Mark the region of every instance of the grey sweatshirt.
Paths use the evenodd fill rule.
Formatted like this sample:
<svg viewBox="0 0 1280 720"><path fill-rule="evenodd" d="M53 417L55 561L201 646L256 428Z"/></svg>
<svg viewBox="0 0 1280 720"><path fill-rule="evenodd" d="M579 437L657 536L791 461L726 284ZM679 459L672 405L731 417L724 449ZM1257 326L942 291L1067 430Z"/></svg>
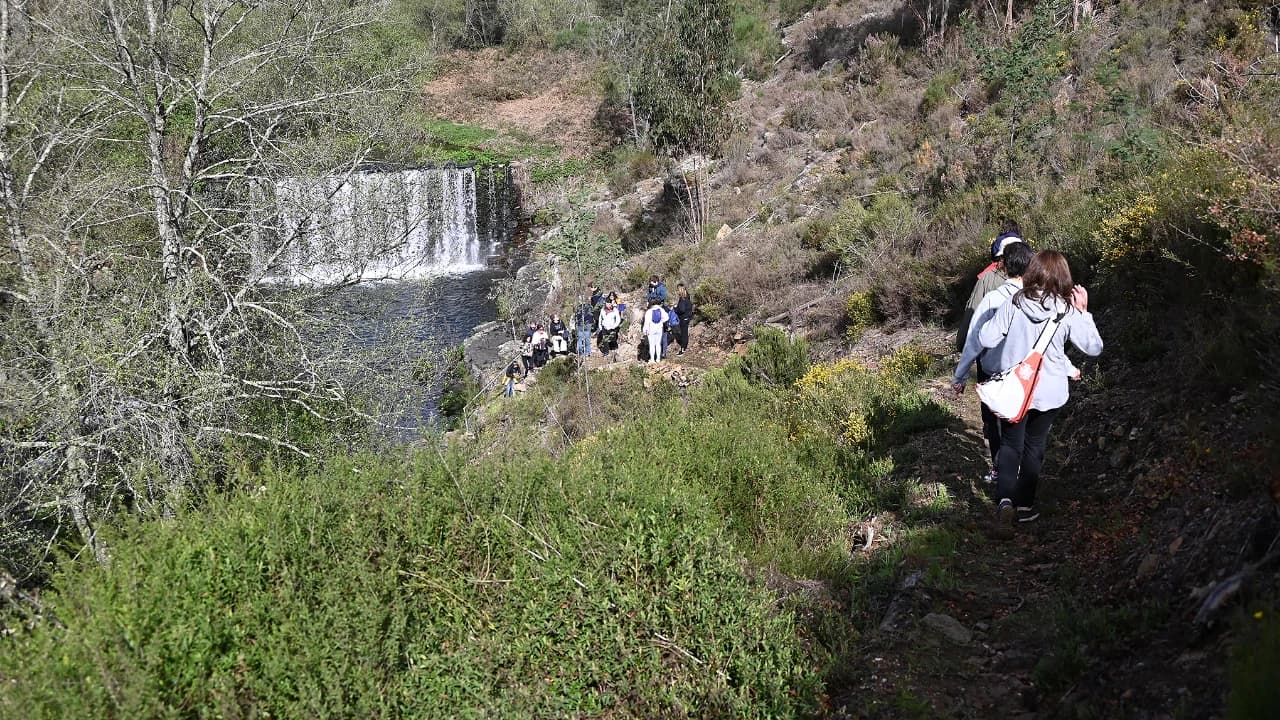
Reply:
<svg viewBox="0 0 1280 720"><path fill-rule="evenodd" d="M1008 301L979 329L979 339L983 347L992 349L981 356L983 370L993 375L1007 370L1026 358L1048 320L1062 312L1067 311L1045 353L1040 377L1030 408L1042 411L1058 408L1065 404L1069 395L1068 380L1071 366L1065 354L1065 344L1068 340L1085 355L1096 356L1102 352L1103 343L1090 312L1082 313L1056 297L1046 305L1020 296L1018 302Z"/></svg>

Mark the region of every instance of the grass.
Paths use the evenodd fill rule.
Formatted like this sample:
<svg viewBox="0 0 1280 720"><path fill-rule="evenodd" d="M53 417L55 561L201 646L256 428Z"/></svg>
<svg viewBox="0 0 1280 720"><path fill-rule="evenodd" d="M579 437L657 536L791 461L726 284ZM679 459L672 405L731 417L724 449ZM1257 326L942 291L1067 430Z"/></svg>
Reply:
<svg viewBox="0 0 1280 720"><path fill-rule="evenodd" d="M489 165L506 163L523 158L549 158L557 152L555 148L518 133L501 132L480 126L457 123L438 119L429 119L423 123L424 141L415 151L417 158L424 162Z"/></svg>
<svg viewBox="0 0 1280 720"><path fill-rule="evenodd" d="M1240 633L1233 650L1229 672L1229 692L1226 716L1229 720L1249 720L1276 717L1280 712L1280 686L1275 681L1275 669L1280 666L1280 617L1273 606L1257 606L1243 616L1238 623Z"/></svg>

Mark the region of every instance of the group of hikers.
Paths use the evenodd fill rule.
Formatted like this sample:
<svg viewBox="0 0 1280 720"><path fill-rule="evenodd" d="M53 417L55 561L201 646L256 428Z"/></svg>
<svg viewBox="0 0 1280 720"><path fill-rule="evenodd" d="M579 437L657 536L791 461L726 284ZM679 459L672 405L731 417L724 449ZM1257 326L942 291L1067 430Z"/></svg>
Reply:
<svg viewBox="0 0 1280 720"><path fill-rule="evenodd" d="M960 325L957 341L961 356L951 384L957 395L965 391L972 364L977 363L977 383L1002 382L1020 373L1018 413L1004 416L981 401L982 430L990 452L990 469L982 479L995 487L997 506L995 521L997 535L1010 537L1016 524L1038 520L1036 497L1049 434L1055 418L1069 397L1069 380L1078 380L1081 374L1064 352L1068 341L1087 356L1099 356L1104 345L1088 308L1088 291L1073 282L1068 262L1061 252L1049 249L1037 251L1028 246L1017 223L1007 220L991 246L991 264L979 274ZM553 356L570 353L570 339L577 338L572 351L582 358L591 356L593 335L601 354L615 353L627 306L613 293L605 294L592 282L568 325L554 314L546 328L537 323L530 324L522 347L523 377L544 364ZM662 361L672 340L679 346L677 356L686 352L693 305L683 283L672 296L659 276L650 276L643 313L641 356L651 363ZM522 363L512 362L506 372L506 396L512 396L516 378L522 376Z"/></svg>
<svg viewBox="0 0 1280 720"><path fill-rule="evenodd" d="M995 486L997 505L994 527L998 536L1011 537L1015 524L1037 520L1036 496L1049 433L1057 414L1069 397L1069 379L1078 380L1081 374L1064 352L1068 341L1087 356L1098 356L1104 346L1088 307L1088 293L1084 287L1074 284L1065 255L1055 250L1034 251L1024 240L1017 222L1007 221L991 247L991 264L979 275L961 323L957 340L962 354L951 385L957 394L964 393L972 363L977 362L977 382L997 381L1012 370L1034 366L1035 351L1039 351L1039 371L1022 385L1030 388L1029 403L1019 418L1001 417L983 401L981 405L983 432L990 452L991 466L983 481Z"/></svg>
<svg viewBox="0 0 1280 720"><path fill-rule="evenodd" d="M593 336L600 353L606 356L616 353L627 306L614 291L605 295L598 285L589 282L586 294L581 297L568 325L554 313L547 325L534 321L528 326L521 348L521 360L514 360L507 366L505 396L513 397L516 378L527 377L533 370L543 366L553 357L570 354L570 340L577 340L572 346L572 352L582 358L591 357ZM647 289L643 321L643 352L651 363L663 360L673 340L679 347L676 355L683 355L688 347L688 329L693 317L693 304L683 283L678 285L673 297L658 275L651 275Z"/></svg>

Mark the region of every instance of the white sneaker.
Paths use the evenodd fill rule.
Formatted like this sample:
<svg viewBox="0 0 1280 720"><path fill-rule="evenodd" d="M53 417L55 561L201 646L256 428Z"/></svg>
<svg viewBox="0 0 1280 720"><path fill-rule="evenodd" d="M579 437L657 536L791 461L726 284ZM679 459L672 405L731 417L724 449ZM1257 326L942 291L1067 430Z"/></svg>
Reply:
<svg viewBox="0 0 1280 720"><path fill-rule="evenodd" d="M1011 539L1014 534L1014 526L1016 511L1014 506L1009 499L1002 499L999 504L996 513L994 528L994 532L997 538L1006 539Z"/></svg>

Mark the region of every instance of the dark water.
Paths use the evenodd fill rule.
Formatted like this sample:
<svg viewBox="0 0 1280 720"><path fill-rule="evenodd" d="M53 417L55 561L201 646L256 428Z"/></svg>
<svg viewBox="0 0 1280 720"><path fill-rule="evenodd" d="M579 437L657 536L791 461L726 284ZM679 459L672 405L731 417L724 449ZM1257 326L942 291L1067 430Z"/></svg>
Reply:
<svg viewBox="0 0 1280 720"><path fill-rule="evenodd" d="M487 296L494 282L505 274L500 270L482 270L459 275L445 275L428 280L377 283L344 289L327 302L328 325L319 341L349 392L372 404L375 416L390 427L390 436L409 440L438 419L438 411L447 369L446 351L459 345L477 325L497 319L496 303Z"/></svg>

